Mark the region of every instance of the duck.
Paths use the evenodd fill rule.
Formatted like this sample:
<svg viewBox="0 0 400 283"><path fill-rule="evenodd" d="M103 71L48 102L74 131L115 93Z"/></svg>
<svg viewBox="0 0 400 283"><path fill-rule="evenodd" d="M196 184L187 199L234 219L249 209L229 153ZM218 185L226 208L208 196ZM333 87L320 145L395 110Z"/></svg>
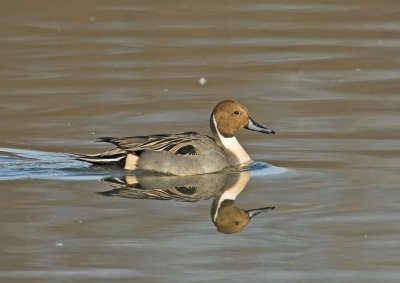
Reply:
<svg viewBox="0 0 400 283"><path fill-rule="evenodd" d="M139 170L153 171L165 174L182 176L204 174L222 171L227 168L248 164L252 161L249 155L237 140L236 135L238 130L245 129L266 134L275 134L274 130L259 124L252 118L246 106L234 100L223 100L214 107L210 117L210 125L212 136L194 131L180 132L172 134L157 134L144 136L114 137L102 137L97 139L98 142L112 143L115 147L104 152L96 154L77 154L76 159L96 165L116 165L127 170Z"/></svg>
<svg viewBox="0 0 400 283"><path fill-rule="evenodd" d="M112 187L112 190L98 192L98 194L107 197L119 197L132 199L151 200L173 200L181 202L196 202L206 200L213 198L210 213L212 222L220 233L229 234L241 232L251 221L258 214L275 209L275 206L271 206L249 209L243 209L235 205L236 198L243 192L249 181L251 175L249 171L226 171L215 173L187 176L174 176L158 175L160 176L134 174L128 170L127 174L119 176L113 176L102 179L101 182Z"/></svg>

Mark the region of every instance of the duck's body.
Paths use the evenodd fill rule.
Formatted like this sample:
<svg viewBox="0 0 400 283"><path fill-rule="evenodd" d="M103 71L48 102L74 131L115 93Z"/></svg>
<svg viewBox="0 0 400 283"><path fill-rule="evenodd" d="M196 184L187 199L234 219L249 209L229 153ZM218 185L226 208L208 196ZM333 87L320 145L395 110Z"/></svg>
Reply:
<svg viewBox="0 0 400 283"><path fill-rule="evenodd" d="M118 164L127 169L131 170L138 169L149 170L178 175L191 175L215 172L230 166L234 166L247 163L252 160L236 139L235 134L238 129L245 128L265 133L274 133L274 131L259 125L250 118L247 108L237 102L229 100L225 100L216 105L211 115L210 122L213 137L203 134L195 132L185 132L173 134L164 134L118 138L100 138L99 141L108 142L116 145L116 148L110 150L103 153L91 155L80 155L78 159L96 164Z"/></svg>
<svg viewBox="0 0 400 283"><path fill-rule="evenodd" d="M240 208L235 205L235 201L237 197L245 188L250 178L250 172L244 171L226 171L213 174L209 174L186 176L142 176L128 175L103 179L103 182L115 188L108 191L100 192L99 195L110 196L115 196L136 199L167 200L172 200L188 202L194 202L214 198L211 207L211 218L218 231L224 233L234 233L242 231L249 223L253 217L261 213L276 208L272 206L246 210Z"/></svg>

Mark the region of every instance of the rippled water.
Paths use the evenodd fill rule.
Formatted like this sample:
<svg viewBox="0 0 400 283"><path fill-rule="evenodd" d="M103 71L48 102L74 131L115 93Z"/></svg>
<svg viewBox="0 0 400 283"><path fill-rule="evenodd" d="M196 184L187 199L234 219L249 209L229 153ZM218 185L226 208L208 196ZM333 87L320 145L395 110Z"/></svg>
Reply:
<svg viewBox="0 0 400 283"><path fill-rule="evenodd" d="M293 1L150 1L115 1L15 1L0 2L0 225L0 282L202 282L207 281L250 282L398 282L400 277L399 147L400 103L400 4L396 1ZM249 179L227 211L243 212L256 208L276 206L274 210L255 216L238 234L219 233L213 208L221 196L212 192L195 201L141 199L132 183L111 198L101 194L133 179L117 168L93 168L71 158L71 153L93 153L106 149L107 145L91 142L98 136L121 136L192 130L208 132L208 118L215 103L226 98L235 99L247 105L255 120L276 130L275 137L244 131L238 137L255 161ZM195 194L203 183L191 180L175 186L174 193ZM126 192L136 197L120 197Z"/></svg>

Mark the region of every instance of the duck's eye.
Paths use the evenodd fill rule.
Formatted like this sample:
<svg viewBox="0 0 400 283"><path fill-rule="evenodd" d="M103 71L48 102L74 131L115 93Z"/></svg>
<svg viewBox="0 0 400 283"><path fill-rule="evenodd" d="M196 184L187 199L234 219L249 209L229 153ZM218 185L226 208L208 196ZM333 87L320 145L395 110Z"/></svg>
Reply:
<svg viewBox="0 0 400 283"><path fill-rule="evenodd" d="M239 115L241 113L238 111L234 111L234 112L235 115Z"/></svg>

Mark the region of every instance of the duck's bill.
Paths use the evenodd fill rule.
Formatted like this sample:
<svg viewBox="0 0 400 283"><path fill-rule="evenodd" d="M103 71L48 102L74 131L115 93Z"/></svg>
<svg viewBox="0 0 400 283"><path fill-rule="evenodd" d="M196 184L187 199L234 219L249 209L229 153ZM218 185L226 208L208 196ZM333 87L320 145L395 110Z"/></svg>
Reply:
<svg viewBox="0 0 400 283"><path fill-rule="evenodd" d="M263 126L254 121L253 119L249 118L248 124L245 127L246 129L255 131L268 134L275 134L275 131L266 127Z"/></svg>
<svg viewBox="0 0 400 283"><path fill-rule="evenodd" d="M275 209L275 206L271 207L266 207L254 209L251 209L246 211L248 214L250 219L251 219L255 216L263 212L267 212L267 211Z"/></svg>

